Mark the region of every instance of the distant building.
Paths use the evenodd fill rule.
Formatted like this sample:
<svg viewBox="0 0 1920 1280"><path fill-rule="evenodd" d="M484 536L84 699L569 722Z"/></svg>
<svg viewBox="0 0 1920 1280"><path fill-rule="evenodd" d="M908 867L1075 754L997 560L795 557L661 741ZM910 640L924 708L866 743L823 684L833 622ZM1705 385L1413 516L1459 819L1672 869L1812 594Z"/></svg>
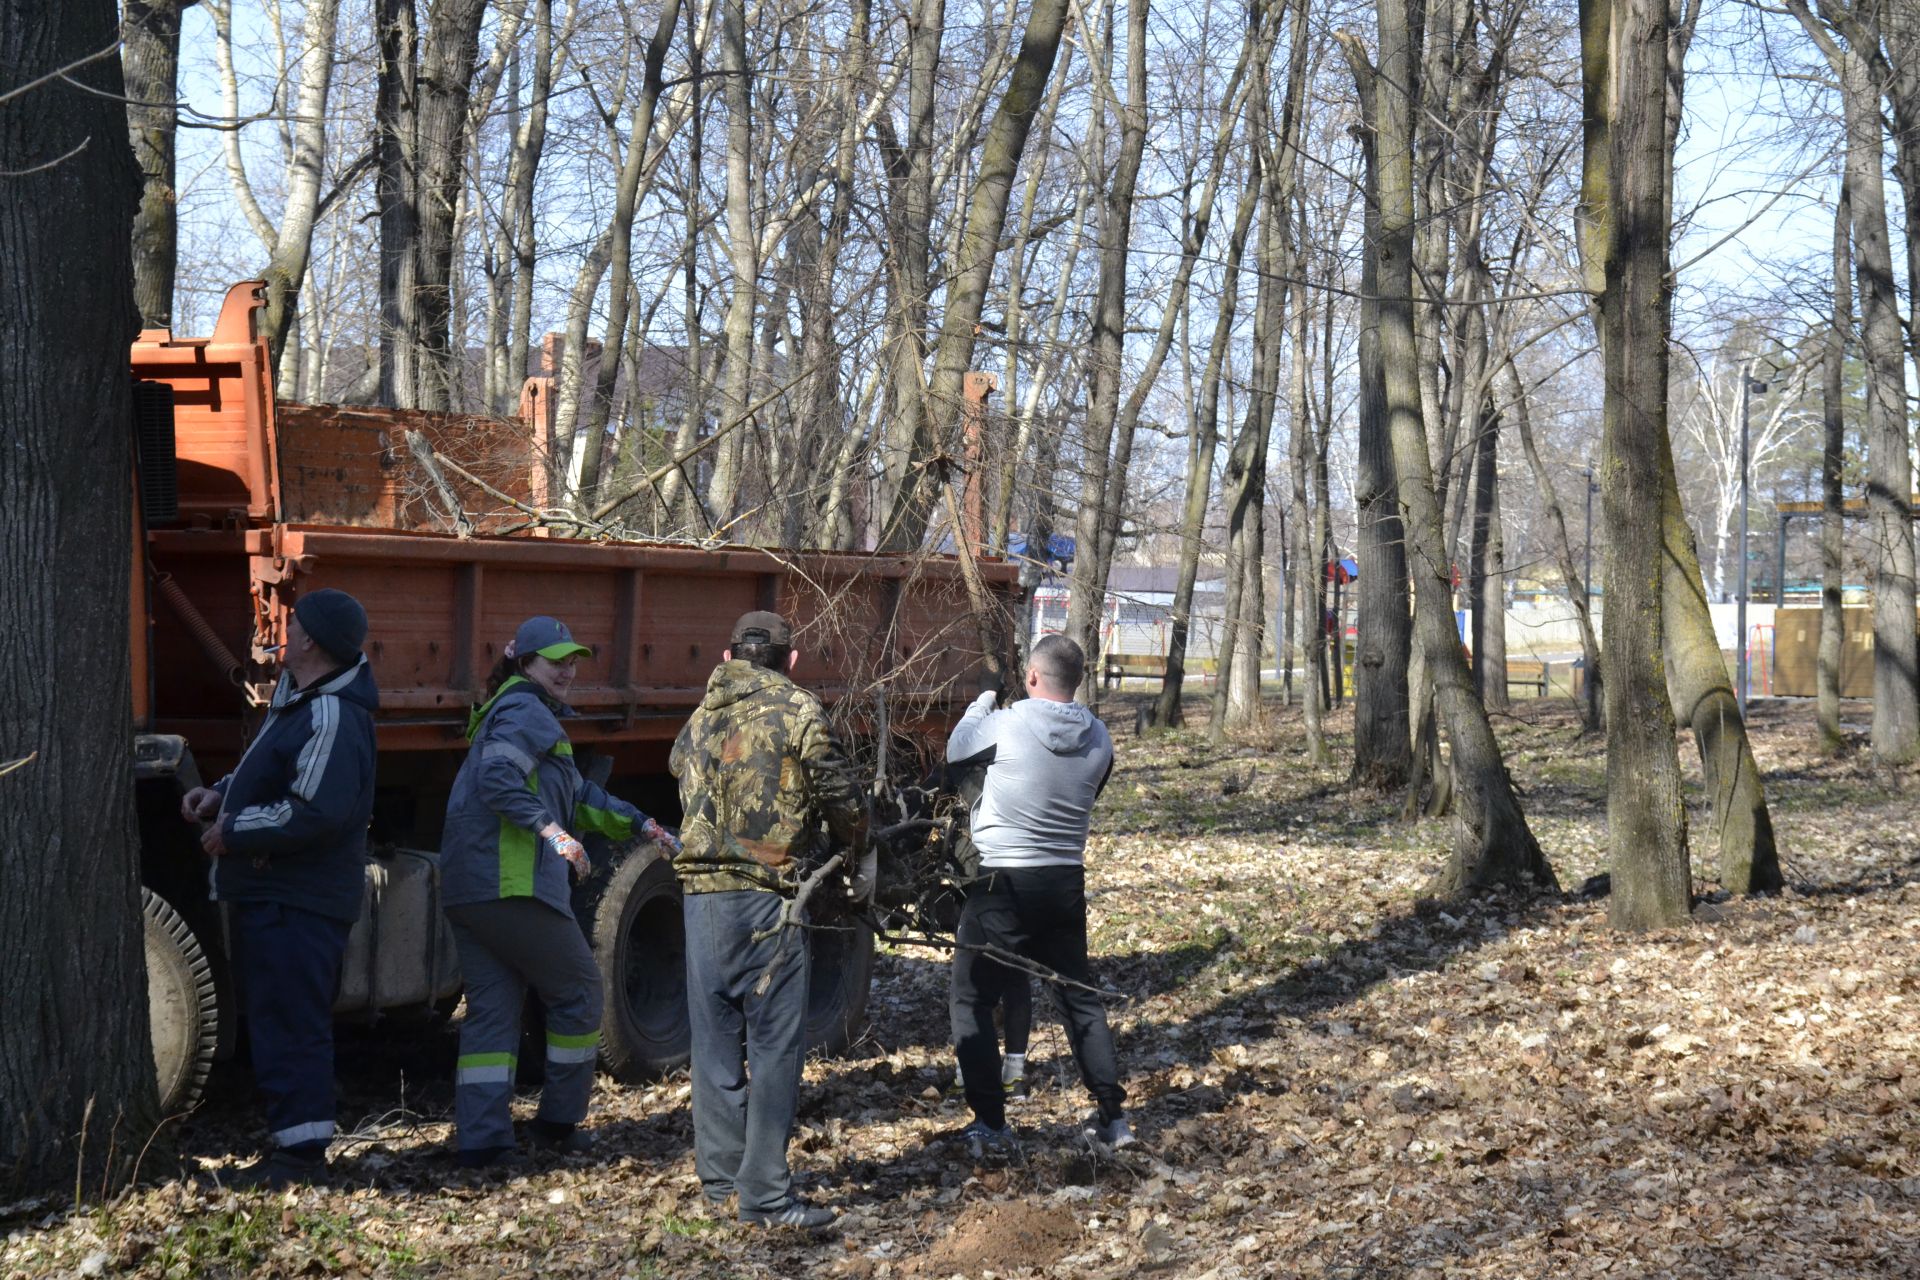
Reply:
<svg viewBox="0 0 1920 1280"><path fill-rule="evenodd" d="M1115 565L1110 572L1102 610L1101 647L1105 653L1163 655L1167 652L1172 623L1172 608L1179 575L1178 565ZM1218 565L1202 563L1196 580L1186 653L1193 659L1211 658L1215 653L1224 616L1224 570ZM1065 630L1072 588L1066 576L1050 576L1035 592L1033 630L1036 636Z"/></svg>

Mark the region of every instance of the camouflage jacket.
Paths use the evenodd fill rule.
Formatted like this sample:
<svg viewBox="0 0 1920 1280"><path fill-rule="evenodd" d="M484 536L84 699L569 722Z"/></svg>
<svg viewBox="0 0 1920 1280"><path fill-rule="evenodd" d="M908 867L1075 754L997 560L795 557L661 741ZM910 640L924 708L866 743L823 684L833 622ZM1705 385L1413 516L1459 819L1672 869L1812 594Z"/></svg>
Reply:
<svg viewBox="0 0 1920 1280"><path fill-rule="evenodd" d="M684 818L680 834L684 848L674 861L686 893L758 888L792 895L807 863L832 843L857 848L864 840L868 818L866 802L817 698L781 674L732 659L714 669L702 702L679 735L672 750L669 767L678 780Z"/></svg>

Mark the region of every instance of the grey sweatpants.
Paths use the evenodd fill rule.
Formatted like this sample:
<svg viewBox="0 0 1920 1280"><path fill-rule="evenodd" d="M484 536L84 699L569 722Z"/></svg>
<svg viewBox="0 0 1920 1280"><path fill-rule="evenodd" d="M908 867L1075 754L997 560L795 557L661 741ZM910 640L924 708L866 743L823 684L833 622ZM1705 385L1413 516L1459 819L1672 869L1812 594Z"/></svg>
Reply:
<svg viewBox="0 0 1920 1280"><path fill-rule="evenodd" d="M532 987L547 1010L545 1080L538 1114L543 1121L575 1125L586 1117L592 1091L602 1010L601 974L579 926L571 916L530 897L451 906L445 912L452 926L465 984L466 1012L461 1027L456 1084L456 1118L459 1148L469 1150L515 1145L510 1110L525 994Z"/></svg>
<svg viewBox="0 0 1920 1280"><path fill-rule="evenodd" d="M737 1190L741 1212L776 1213L793 1200L787 1149L796 1115L804 1055L809 950L804 929L790 930L783 950L780 932L756 941L753 935L776 925L785 900L773 892L744 890L686 894L684 901L688 1009L692 1034L692 1097L697 1171L708 1199L716 1204ZM771 964L775 970L764 995L754 991Z"/></svg>

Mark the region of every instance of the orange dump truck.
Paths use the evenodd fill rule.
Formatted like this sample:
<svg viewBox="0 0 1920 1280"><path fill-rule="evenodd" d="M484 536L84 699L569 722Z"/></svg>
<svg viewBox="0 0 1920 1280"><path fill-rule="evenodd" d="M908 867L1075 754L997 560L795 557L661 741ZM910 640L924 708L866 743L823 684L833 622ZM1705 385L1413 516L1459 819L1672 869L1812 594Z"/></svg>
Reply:
<svg viewBox="0 0 1920 1280"><path fill-rule="evenodd" d="M521 514L545 493L539 443L525 424L444 415L274 403L266 344L254 333L262 286L253 281L230 290L211 339L181 339L147 330L133 349L142 508L131 595L137 775L153 1018L163 1094L176 1106L194 1098L212 1058L232 1048L236 1003L196 836L177 815L182 790L228 771L263 717L275 675L268 661L301 592L329 586L355 594L371 617L367 652L380 689L378 778L364 909L349 944L338 1014L364 1016L448 1008L460 989L456 959L438 907L437 847L448 790L464 755L464 725L503 644L527 615L557 614L595 651L574 684L569 731L585 769L663 821L679 811L666 756L740 612L771 607L791 618L804 656L800 677L826 701L870 760L879 724L894 750L924 748L974 689L984 651L960 566L953 559L703 548L548 537ZM607 980L603 1066L623 1078L672 1067L688 1053L678 884L658 849L605 850L575 905ZM864 1014L872 938L831 930L816 936L809 1031L815 1045L834 1050L856 1032ZM984 589L1004 603L1015 589L1011 565L980 561ZM434 480L409 449L410 432L455 463Z"/></svg>

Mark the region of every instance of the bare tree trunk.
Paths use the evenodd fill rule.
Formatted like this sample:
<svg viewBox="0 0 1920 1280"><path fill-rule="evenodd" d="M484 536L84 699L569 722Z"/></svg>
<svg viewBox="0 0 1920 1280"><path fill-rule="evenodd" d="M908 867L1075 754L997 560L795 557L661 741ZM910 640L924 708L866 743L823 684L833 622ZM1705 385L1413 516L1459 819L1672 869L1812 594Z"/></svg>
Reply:
<svg viewBox="0 0 1920 1280"><path fill-rule="evenodd" d="M132 242L135 298L145 327L171 328L177 256L176 136L181 13L196 0L126 0L123 19L122 58L128 103L127 122L135 161L142 175L142 193L133 223Z"/></svg>
<svg viewBox="0 0 1920 1280"><path fill-rule="evenodd" d="M989 527L989 546L1001 553L1009 546L1018 476L1031 448L1033 414L1025 411L1022 347L1026 321L1025 299L1027 256L1033 237L1041 184L1047 165L1039 161L1028 164L1019 224L1009 252L1008 288L1005 317L1007 343L1005 401L1013 435L998 461L994 502ZM1037 127L1041 138L1050 135L1066 85L1072 50L1067 51L1069 61L1055 73ZM1075 217L1073 244L1066 273L1070 276L1077 253L1082 219ZM1049 360L1042 356L1032 382L1036 390L1044 382ZM1089 190L1090 183L1077 184L1081 193Z"/></svg>
<svg viewBox="0 0 1920 1280"><path fill-rule="evenodd" d="M1843 175L1834 220L1831 318L1823 343L1822 391L1823 395L1822 512L1819 540L1822 570L1822 606L1817 675L1817 720L1822 749L1835 754L1845 745L1840 718L1840 669L1843 655L1844 509L1843 472L1845 441L1845 357L1852 326L1851 273L1852 255L1851 220L1853 216L1849 184Z"/></svg>
<svg viewBox="0 0 1920 1280"><path fill-rule="evenodd" d="M1693 530L1683 511L1670 447L1658 460L1665 471L1661 515L1665 548L1661 576L1666 682L1676 719L1692 727L1715 823L1720 882L1732 892L1770 892L1782 886L1777 851L1764 791L1741 712L1716 638L1704 588ZM1699 16L1698 0L1691 0L1667 31L1665 156L1673 155L1680 125L1684 54ZM1590 286L1605 260L1600 253L1588 254L1589 236L1605 237L1610 224L1593 218L1583 228L1583 249ZM1605 91L1604 79L1596 85L1587 42L1606 39L1606 28L1590 29L1583 15L1583 58L1589 68L1588 93ZM1672 165L1664 164L1666 214L1661 225L1671 226ZM1590 127L1586 137L1590 164L1597 136ZM1610 641L1605 660L1612 662Z"/></svg>
<svg viewBox="0 0 1920 1280"><path fill-rule="evenodd" d="M936 91L944 32L945 0L916 0L908 42L908 136L903 146L890 135L890 115L881 116L889 179L888 233L894 261L889 278L888 345L892 374L892 408L886 432L887 450L876 504L878 519L884 521L896 507L930 441L926 387L927 319L930 296L931 229L933 212Z"/></svg>
<svg viewBox="0 0 1920 1280"><path fill-rule="evenodd" d="M754 227L751 152L753 142L752 101L752 71L747 59L744 0L721 0L724 95L728 115L726 239L733 286L724 323L725 351L721 382L728 437L715 449L707 499L709 509L723 526L732 515L738 494L740 467L746 434L742 424L751 399L755 313L757 309L759 261L757 232Z"/></svg>
<svg viewBox="0 0 1920 1280"><path fill-rule="evenodd" d="M1291 285L1294 294L1289 322L1292 357L1290 372L1291 466L1290 510L1296 549L1294 579L1298 606L1296 636L1303 661L1304 694L1302 705L1309 763L1319 767L1329 762L1323 723L1326 658L1327 647L1322 604L1327 519L1324 501L1310 514L1309 497L1314 448L1307 363L1309 320L1307 292L1303 281Z"/></svg>
<svg viewBox="0 0 1920 1280"><path fill-rule="evenodd" d="M1131 449L1131 423L1123 434L1118 457L1109 461L1122 382L1127 300L1127 263L1131 234L1134 190L1144 150L1147 127L1146 41L1149 0L1128 0L1127 103L1113 104L1120 118L1120 149L1105 196L1101 226L1099 279L1090 347L1092 378L1082 449L1081 490L1067 634L1079 642L1088 659L1079 692L1084 703L1097 704L1100 685L1100 618L1115 537L1108 534L1107 504L1113 504L1112 523L1117 531ZM1104 171L1104 155L1093 160Z"/></svg>
<svg viewBox="0 0 1920 1280"><path fill-rule="evenodd" d="M305 9L295 111L284 208L265 277L267 284L266 305L259 316L259 331L269 344L271 360L277 368L299 312L300 290L307 277L314 227L319 213L326 151L326 123L332 72L336 60L335 39L340 0L310 0Z"/></svg>
<svg viewBox="0 0 1920 1280"><path fill-rule="evenodd" d="M1069 6L1066 0L1034 0L1009 84L990 124L981 151L978 174L968 205L961 250L952 266L928 399L930 412L944 419L959 408L962 379L971 362L977 327L1005 221L1012 184L1057 53ZM917 442L884 519L883 549L915 549L924 538L932 506L918 497L925 455Z"/></svg>
<svg viewBox="0 0 1920 1280"><path fill-rule="evenodd" d="M1355 754L1351 783L1391 791L1410 780L1412 761L1408 687L1412 628L1403 527L1399 513L1380 350L1379 255L1380 220L1375 129L1375 71L1358 39L1342 34L1341 43L1354 77L1362 111L1360 134L1364 171L1364 227L1359 309L1356 503L1359 588L1355 690Z"/></svg>
<svg viewBox="0 0 1920 1280"><path fill-rule="evenodd" d="M1891 108L1894 148L1893 169L1903 197L1909 304L1920 295L1920 7L1910 3L1888 3L1868 8L1884 49L1874 62L1875 73ZM1908 324L1906 334L1912 359L1920 363L1920 325ZM1836 8L1832 0L1822 5L1823 13Z"/></svg>
<svg viewBox="0 0 1920 1280"><path fill-rule="evenodd" d="M437 0L431 7L415 88L417 93L414 201L418 244L416 290L410 337L418 355L417 382L413 407L450 410L458 374L451 323L457 212L465 174L469 95L477 58L479 30L487 0Z"/></svg>
<svg viewBox="0 0 1920 1280"><path fill-rule="evenodd" d="M417 57L418 31L414 0L375 0L376 32L380 53L376 98L377 196L380 230L380 295L381 307L379 401L383 406L417 408L420 367L418 297L421 243L415 197L418 180L417 129Z"/></svg>
<svg viewBox="0 0 1920 1280"><path fill-rule="evenodd" d="M631 266L633 224L644 174L650 174L649 151L658 101L664 90L664 65L681 9L680 0L665 0L645 52L642 90L632 113L627 152L619 177L612 223L607 333L594 392L589 404L585 436L588 441L601 441L608 423L616 380L622 361L629 308L637 293ZM577 497L581 510L591 511L597 503L600 478L600 449L590 447L582 461ZM633 413L632 399L639 391L630 380L628 413Z"/></svg>
<svg viewBox="0 0 1920 1280"><path fill-rule="evenodd" d="M1474 680L1480 699L1490 709L1505 710L1509 705L1504 626L1504 583L1499 522L1497 445L1499 438L1500 417L1490 400L1481 400L1474 452L1473 503L1469 560L1469 589Z"/></svg>
<svg viewBox="0 0 1920 1280"><path fill-rule="evenodd" d="M1906 409L1903 348L1885 210L1884 159L1879 93L1871 63L1880 56L1875 29L1860 21L1856 12L1827 0L1819 5L1825 22L1846 35L1844 47L1809 11L1803 0L1789 0L1788 7L1822 50L1840 82L1847 138L1846 172L1853 213L1852 238L1859 293L1861 345L1867 368L1868 523L1874 543L1874 690L1871 741L1874 758L1883 764L1911 761L1920 751L1920 642L1916 635L1915 549L1912 526L1912 467Z"/></svg>
<svg viewBox="0 0 1920 1280"><path fill-rule="evenodd" d="M1602 677L1600 644L1592 621L1592 594L1575 558L1562 509L1549 472L1538 451L1532 431L1529 399L1510 354L1502 367L1509 387L1509 404L1539 497L1545 504L1554 553L1580 628L1584 668L1588 683L1587 696L1581 700L1586 731L1598 731L1601 727L1599 688Z"/></svg>
<svg viewBox="0 0 1920 1280"><path fill-rule="evenodd" d="M598 347L589 336L594 301L612 255L613 229L610 225L603 229L581 260L569 298L557 368L548 370L553 375L552 444L556 476L564 481L549 491L555 495L556 505L577 495L587 456L599 449L600 441L584 439L577 429L588 358Z"/></svg>
<svg viewBox="0 0 1920 1280"><path fill-rule="evenodd" d="M1171 614L1166 672L1153 714L1154 724L1173 728L1183 722L1182 698L1199 561L1204 542L1206 512L1213 492L1213 472L1218 443L1219 398L1237 305L1239 275L1245 247L1261 197L1261 172L1257 163L1250 168L1228 242L1214 332L1202 378L1200 404L1193 420L1181 525L1180 557Z"/></svg>
<svg viewBox="0 0 1920 1280"><path fill-rule="evenodd" d="M706 371L702 347L701 308L697 277L697 252L702 218L700 192L704 135L702 81L704 73L704 54L696 29L698 5L686 9L689 58L690 133L685 199L685 227L682 240L680 268L687 356L685 369L686 405L673 442L673 457L684 457L693 447L704 423ZM672 523L688 525L696 512L706 519L699 488L683 467L677 467L662 481L663 518Z"/></svg>
<svg viewBox="0 0 1920 1280"><path fill-rule="evenodd" d="M131 746L128 588L132 475L128 347L140 327L129 239L143 180L129 148L120 60L98 56L120 33L115 6L107 0L67 0L56 13L32 0L0 1L0 86L25 86L0 104L0 276L0 438L8 461L0 469L0 589L10 623L0 690L0 770L0 825L0 973L5 975L5 1017L0 1019L0 1157L10 1187L89 1196L124 1179L159 1119L145 988ZM53 79L63 67L78 89Z"/></svg>
<svg viewBox="0 0 1920 1280"><path fill-rule="evenodd" d="M1284 198L1271 173L1272 153L1263 158L1262 181L1267 188L1256 260L1259 268L1252 342L1253 354L1252 395L1229 452L1222 483L1227 517L1228 549L1224 589L1224 618L1217 652L1216 682L1211 693L1210 741L1224 744L1228 727L1250 728L1258 723L1258 664L1263 626L1259 573L1267 452L1277 391L1281 346L1285 339L1286 278L1280 224L1288 214L1274 206ZM1253 654L1252 690L1247 689L1246 654Z"/></svg>
<svg viewBox="0 0 1920 1280"><path fill-rule="evenodd" d="M1666 420L1670 299L1666 282L1667 254L1665 113L1668 24L1666 0L1583 0L1582 23L1588 57L1588 79L1590 120L1605 119L1606 150L1588 150L1588 162L1605 164L1598 176L1589 169L1585 194L1604 284L1599 303L1606 374L1602 490L1607 529L1606 582L1607 613L1608 831L1612 886L1608 918L1617 928L1644 929L1685 921L1690 911L1690 878L1672 706L1661 678L1665 613L1660 591L1663 473L1672 470Z"/></svg>
<svg viewBox="0 0 1920 1280"><path fill-rule="evenodd" d="M1221 116L1198 201L1183 229L1181 259L1167 293L1154 343L1133 381L1133 387L1119 411L1114 461L1108 476L1099 548L1102 566L1111 566L1122 518L1134 442L1141 415L1172 347L1177 318L1184 313L1192 276L1210 231L1219 183L1240 114L1247 68L1254 57L1268 58L1277 24L1262 21L1248 32L1233 73L1223 94ZM1147 107L1144 60L1140 65L1136 89L1134 63L1129 59L1129 96L1140 122L1139 141L1144 144ZM1134 135L1123 132L1123 148ZM1140 25L1140 43L1145 46L1144 25Z"/></svg>
<svg viewBox="0 0 1920 1280"><path fill-rule="evenodd" d="M513 144L501 202L501 224L497 237L497 256L509 279L503 360L504 374L495 390L501 410L516 406L525 380L532 339L533 294L538 246L535 212L535 185L544 150L555 69L551 0L533 0L535 9L531 85L526 118L514 130ZM509 89L515 113L518 105L518 57L510 62Z"/></svg>
<svg viewBox="0 0 1920 1280"><path fill-rule="evenodd" d="M1260 720L1260 676L1266 620L1263 596L1264 516L1268 447L1277 399L1281 349L1286 340L1287 281L1300 259L1292 208L1302 162L1299 146L1307 67L1308 27L1304 0L1287 5L1290 35L1288 77L1279 125L1264 150L1261 167L1266 201L1257 258L1260 270L1255 307L1252 392L1247 413L1230 450L1224 479L1229 545L1225 590L1225 617L1221 635L1209 733L1214 741L1223 743L1226 727L1254 728ZM1255 120L1271 123L1271 106L1264 59L1254 77Z"/></svg>
<svg viewBox="0 0 1920 1280"><path fill-rule="evenodd" d="M1433 886L1439 893L1461 893L1500 883L1558 887L1520 809L1484 708L1473 695L1452 614L1449 566L1442 519L1421 414L1412 304L1413 193L1411 84L1415 49L1406 0L1379 0L1380 56L1376 101L1380 218L1381 353L1399 499L1408 539L1415 594L1415 630L1451 737L1455 824L1452 856Z"/></svg>

